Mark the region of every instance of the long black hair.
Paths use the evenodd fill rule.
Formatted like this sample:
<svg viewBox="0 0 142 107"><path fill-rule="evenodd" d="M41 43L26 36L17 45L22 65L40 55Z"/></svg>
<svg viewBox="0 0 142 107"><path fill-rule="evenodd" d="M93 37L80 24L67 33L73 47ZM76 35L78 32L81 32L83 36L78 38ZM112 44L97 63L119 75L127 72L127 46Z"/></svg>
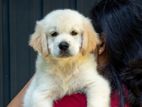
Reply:
<svg viewBox="0 0 142 107"><path fill-rule="evenodd" d="M109 73L110 77L110 81L111 81L113 86L120 92L120 97L121 101L120 106L123 107L125 102L124 88L123 84L127 87L128 91L128 100L132 107L142 107L142 5L141 0L97 0L97 1L91 12L91 16L94 26L94 27L98 33L103 34L103 35L105 39L106 50L108 55L108 60L109 62L106 68Z"/></svg>

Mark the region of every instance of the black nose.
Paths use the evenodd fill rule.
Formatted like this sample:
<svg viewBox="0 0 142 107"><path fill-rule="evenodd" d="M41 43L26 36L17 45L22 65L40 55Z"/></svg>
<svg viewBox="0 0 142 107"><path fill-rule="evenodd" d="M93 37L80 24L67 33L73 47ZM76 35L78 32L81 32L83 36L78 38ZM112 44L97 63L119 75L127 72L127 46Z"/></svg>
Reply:
<svg viewBox="0 0 142 107"><path fill-rule="evenodd" d="M69 44L66 42L64 41L59 44L59 48L60 50L65 51L69 48Z"/></svg>

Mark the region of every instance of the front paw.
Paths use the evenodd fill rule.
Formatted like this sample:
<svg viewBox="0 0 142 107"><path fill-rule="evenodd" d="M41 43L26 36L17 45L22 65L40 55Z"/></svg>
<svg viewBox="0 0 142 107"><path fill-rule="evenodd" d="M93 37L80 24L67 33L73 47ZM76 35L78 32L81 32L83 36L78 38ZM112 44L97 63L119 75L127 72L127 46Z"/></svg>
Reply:
<svg viewBox="0 0 142 107"><path fill-rule="evenodd" d="M96 103L98 104L88 104L87 107L110 107L110 104L100 104Z"/></svg>
<svg viewBox="0 0 142 107"><path fill-rule="evenodd" d="M47 94L43 94L38 92L34 92L31 98L30 100L29 98L30 104L29 102L28 106L23 106L26 107L53 107L53 100L51 98L47 97Z"/></svg>
<svg viewBox="0 0 142 107"><path fill-rule="evenodd" d="M87 107L111 107L110 104L110 100L109 96L106 96L102 97L93 97L89 98L88 96L87 103Z"/></svg>

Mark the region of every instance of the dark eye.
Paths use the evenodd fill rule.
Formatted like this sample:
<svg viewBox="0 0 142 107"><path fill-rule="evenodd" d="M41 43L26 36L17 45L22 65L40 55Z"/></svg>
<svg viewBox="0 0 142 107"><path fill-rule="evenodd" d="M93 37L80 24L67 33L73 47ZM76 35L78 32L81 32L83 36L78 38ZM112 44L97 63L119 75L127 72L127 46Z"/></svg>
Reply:
<svg viewBox="0 0 142 107"><path fill-rule="evenodd" d="M52 37L56 37L58 34L58 32L52 32L51 35Z"/></svg>
<svg viewBox="0 0 142 107"><path fill-rule="evenodd" d="M79 33L73 30L72 32L71 30L71 35L75 36Z"/></svg>

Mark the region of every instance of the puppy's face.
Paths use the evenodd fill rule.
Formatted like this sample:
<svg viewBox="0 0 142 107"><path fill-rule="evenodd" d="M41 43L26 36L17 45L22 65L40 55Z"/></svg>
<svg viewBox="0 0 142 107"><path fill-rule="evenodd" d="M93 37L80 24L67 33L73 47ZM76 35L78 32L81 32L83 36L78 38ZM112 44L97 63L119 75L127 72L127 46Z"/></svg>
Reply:
<svg viewBox="0 0 142 107"><path fill-rule="evenodd" d="M81 53L83 54L88 53L94 50L99 42L97 35L94 30L89 20L77 12L72 10L66 10L68 9L64 10L57 10L50 13L42 20L38 22L37 23L36 27L35 32L32 36L30 41L30 45L37 51L43 55L46 56L50 55L51 56L61 58L65 58L73 56L75 56Z"/></svg>
<svg viewBox="0 0 142 107"><path fill-rule="evenodd" d="M77 27L77 25L75 28L75 25L72 25L71 24L67 26L64 25L64 23L60 23L62 24L55 26L49 28L51 29L48 29L47 36L47 40L49 51L52 56L59 57L66 57L73 56L77 55L80 51L82 44L81 46L82 42L82 30ZM74 28L72 27L74 26Z"/></svg>

